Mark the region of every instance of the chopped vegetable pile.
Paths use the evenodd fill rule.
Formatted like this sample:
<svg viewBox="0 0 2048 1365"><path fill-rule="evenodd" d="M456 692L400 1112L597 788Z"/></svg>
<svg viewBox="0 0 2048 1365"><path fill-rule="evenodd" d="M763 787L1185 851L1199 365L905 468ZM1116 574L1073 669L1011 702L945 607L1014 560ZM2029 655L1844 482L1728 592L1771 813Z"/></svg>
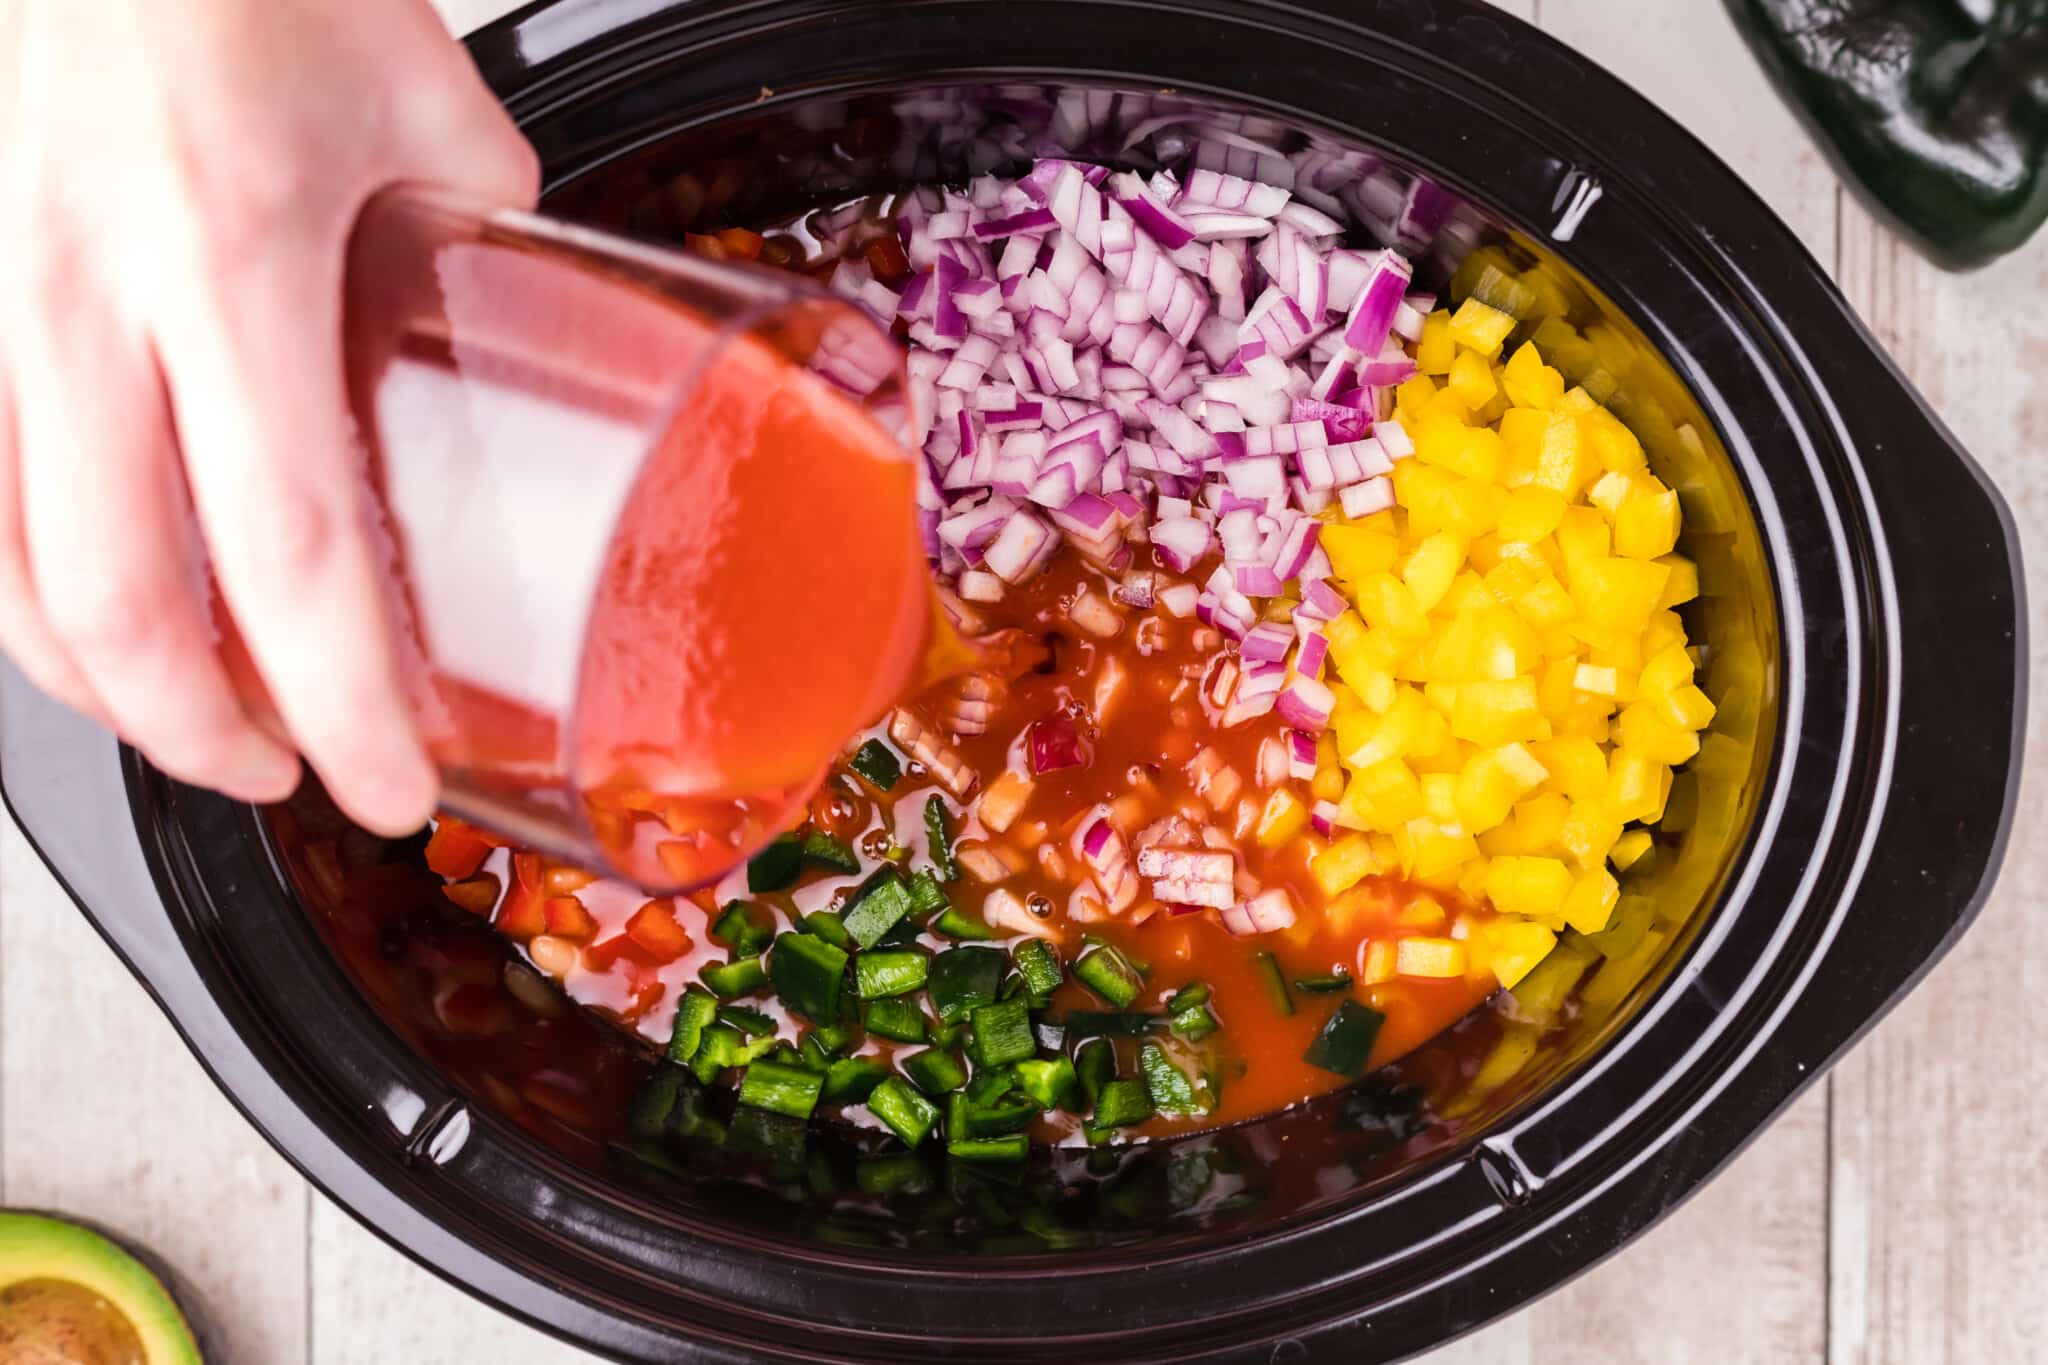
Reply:
<svg viewBox="0 0 2048 1365"><path fill-rule="evenodd" d="M1345 246L1340 222L1288 191L1212 170L1146 175L1047 159L1021 177L904 194L887 216L862 203L810 216L811 269L907 339L923 525L944 603L978 660L854 739L808 817L714 894L654 902L444 820L428 853L451 898L525 943L534 964L666 1046L668 1060L708 1083L737 1070L740 1104L802 1119L821 1106L969 1162L1019 1160L1033 1140L1097 1142L1247 1118L1343 1083L1417 1045L1550 956L1561 934L1605 934L1633 865L1712 714L1677 607L1698 593L1694 567L1675 553L1680 507L1626 426L1544 361L1545 328L1518 322L1523 284L1494 264L1467 273L1455 310L1418 291L1400 253ZM797 264L785 237L692 239Z"/></svg>

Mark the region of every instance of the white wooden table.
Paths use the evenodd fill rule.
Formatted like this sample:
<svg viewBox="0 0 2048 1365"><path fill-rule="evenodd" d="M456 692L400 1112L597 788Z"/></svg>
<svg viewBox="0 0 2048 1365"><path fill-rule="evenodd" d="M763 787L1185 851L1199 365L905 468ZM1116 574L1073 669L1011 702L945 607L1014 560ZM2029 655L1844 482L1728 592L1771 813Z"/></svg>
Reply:
<svg viewBox="0 0 2048 1365"><path fill-rule="evenodd" d="M1699 1362L1957 1365L2048 1359L2048 1172L2038 1132L2048 1113L2048 855L2027 836L2047 828L2048 731L2036 706L2013 849L1991 907L1960 947L1891 1019L1694 1201L1623 1254L1527 1310L1431 1357L1433 1365ZM231 1365L556 1365L591 1360L466 1298L388 1249L313 1191L238 1118L8 825L0 835L0 1204L60 1208L124 1228L180 1266L218 1308ZM1744 52L1720 4L1656 4L1653 22L1639 0L1507 0L1507 5L1627 78L1717 149L1792 226L2010 499L2028 548L2035 697L2048 693L2048 238L1973 277L1944 277L1895 241L1848 197ZM458 32L512 7L504 0L441 0Z"/></svg>

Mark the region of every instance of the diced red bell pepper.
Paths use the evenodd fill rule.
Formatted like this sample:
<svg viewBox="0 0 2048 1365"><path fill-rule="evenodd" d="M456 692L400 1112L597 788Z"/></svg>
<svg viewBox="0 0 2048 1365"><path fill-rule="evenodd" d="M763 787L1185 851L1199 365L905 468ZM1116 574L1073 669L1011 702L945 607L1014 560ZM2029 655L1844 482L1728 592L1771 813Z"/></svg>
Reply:
<svg viewBox="0 0 2048 1365"><path fill-rule="evenodd" d="M599 880L595 874L575 866L562 864L550 866L547 870L544 882L545 889L550 896L573 895Z"/></svg>
<svg viewBox="0 0 2048 1365"><path fill-rule="evenodd" d="M459 881L475 876L490 852L494 844L480 832L459 819L442 816L430 837L425 852L425 859L430 870L451 881Z"/></svg>
<svg viewBox="0 0 2048 1365"><path fill-rule="evenodd" d="M758 233L744 228L732 227L717 232L718 239L725 248L731 259L752 261L758 259L762 251L763 237Z"/></svg>
<svg viewBox="0 0 2048 1365"><path fill-rule="evenodd" d="M626 934L621 933L586 947L582 955L582 965L588 970L602 974L608 972L619 963L625 963L632 978L637 981L643 975L656 969L661 965L638 943Z"/></svg>
<svg viewBox="0 0 2048 1365"><path fill-rule="evenodd" d="M445 897L469 912L481 916L488 916L497 903L501 892L499 880L495 875L484 873L448 883L442 889Z"/></svg>
<svg viewBox="0 0 2048 1365"><path fill-rule="evenodd" d="M656 977L650 976L636 981L624 1012L625 1019L629 1022L637 1021L657 1005L667 992L667 985Z"/></svg>
<svg viewBox="0 0 2048 1365"><path fill-rule="evenodd" d="M912 273L911 266L903 247L897 238L892 235L877 238L866 246L864 257L874 277L892 288L900 287Z"/></svg>
<svg viewBox="0 0 2048 1365"><path fill-rule="evenodd" d="M1061 712L1054 712L1033 723L1028 734L1029 761L1034 776L1087 765L1091 757L1086 743L1072 718Z"/></svg>
<svg viewBox="0 0 2048 1365"><path fill-rule="evenodd" d="M633 913L625 925L625 934L651 956L663 963L674 961L688 951L691 945L690 937L677 919L672 905L668 901L650 900Z"/></svg>
<svg viewBox="0 0 2048 1365"><path fill-rule="evenodd" d="M545 899L545 869L541 855L522 851L512 856L513 884L499 906L494 926L500 933L521 940L546 932Z"/></svg>
<svg viewBox="0 0 2048 1365"><path fill-rule="evenodd" d="M544 903L544 916L547 933L577 942L585 942L596 936L597 923L582 902L572 895L550 896Z"/></svg>
<svg viewBox="0 0 2048 1365"><path fill-rule="evenodd" d="M685 248L691 252L715 261L728 260L729 254L723 242L716 236L694 233L686 233L684 239Z"/></svg>

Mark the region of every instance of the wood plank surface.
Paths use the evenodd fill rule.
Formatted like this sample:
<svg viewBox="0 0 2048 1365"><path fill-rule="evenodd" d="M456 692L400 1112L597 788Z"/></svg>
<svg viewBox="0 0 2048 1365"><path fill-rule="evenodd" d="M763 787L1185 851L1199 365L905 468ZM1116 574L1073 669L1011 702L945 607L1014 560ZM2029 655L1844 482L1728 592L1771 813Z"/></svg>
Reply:
<svg viewBox="0 0 2048 1365"><path fill-rule="evenodd" d="M1905 1007L1697 1198L1638 1244L1522 1313L1427 1357L1433 1365L1611 1365L1616 1361L1952 1365L2048 1359L2047 1171L2036 1132L2048 1115L2048 1027L2038 1003L2048 991L2048 860L2024 836L2048 823L2048 740L2037 712L2014 854L1985 920ZM146 997L74 912L11 826L0 832L0 1204L55 1206L112 1224L155 1247L201 1287L223 1328L225 1365L567 1365L594 1360L487 1309L417 1268L309 1190L217 1094ZM1645 7L1632 0L1517 0L1505 5L1591 55L1656 100L1729 161L1839 276L1850 299L2008 494L2029 547L2036 690L2048 679L2048 316L2048 240L1978 275L1958 279L1931 270L1838 193L1832 174L1763 81L1715 3ZM505 0L439 0L458 32L511 8Z"/></svg>
<svg viewBox="0 0 2048 1365"><path fill-rule="evenodd" d="M0 1093L0 1204L57 1210L102 1224L157 1252L198 1288L218 1329L219 1365L268 1365L307 1359L307 1186L216 1091L164 1018L75 909L9 819L0 819Z"/></svg>
<svg viewBox="0 0 2048 1365"><path fill-rule="evenodd" d="M2048 1360L2048 1163L2042 1160L2048 1089L2048 856L2038 836L2048 828L2048 731L2041 704L2048 689L2048 237L1976 274L1960 277L1938 273L1844 196L1839 279L1849 299L2008 498L2026 549L2034 698L2021 799L2004 874L1981 920L1901 1008L1833 1072L1831 1365L1967 1365ZM1958 679L1957 704L1968 705L1968 679Z"/></svg>

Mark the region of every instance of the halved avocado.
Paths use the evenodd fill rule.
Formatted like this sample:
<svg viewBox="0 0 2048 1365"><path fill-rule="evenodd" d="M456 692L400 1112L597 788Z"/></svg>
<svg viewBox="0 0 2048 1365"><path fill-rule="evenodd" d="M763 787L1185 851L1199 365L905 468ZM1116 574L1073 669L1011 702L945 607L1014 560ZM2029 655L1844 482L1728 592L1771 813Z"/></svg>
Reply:
<svg viewBox="0 0 2048 1365"><path fill-rule="evenodd" d="M182 1311L162 1281L136 1257L106 1237L80 1226L37 1214L0 1211L0 1360L12 1365L203 1365L201 1353Z"/></svg>

